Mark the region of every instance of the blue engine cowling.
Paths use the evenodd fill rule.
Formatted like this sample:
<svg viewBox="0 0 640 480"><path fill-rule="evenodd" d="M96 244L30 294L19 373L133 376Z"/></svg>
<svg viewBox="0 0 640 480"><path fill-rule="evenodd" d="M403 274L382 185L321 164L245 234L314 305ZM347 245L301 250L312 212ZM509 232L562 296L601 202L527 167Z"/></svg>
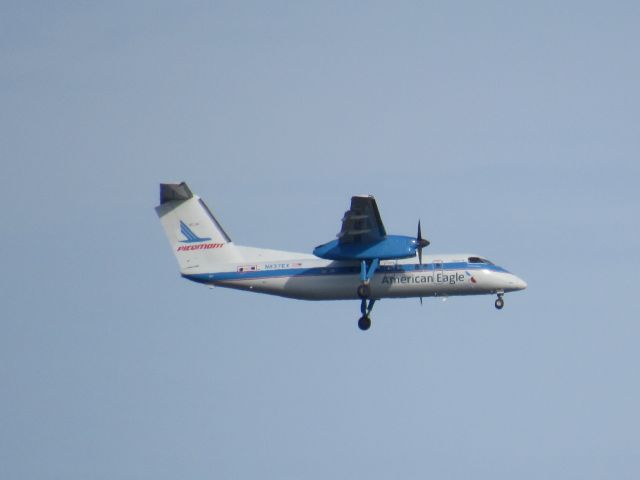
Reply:
<svg viewBox="0 0 640 480"><path fill-rule="evenodd" d="M319 246L313 250L313 254L321 258L331 260L371 260L375 259L384 260L408 258L415 256L420 242L414 237L392 235L388 235L382 240L377 242L367 243L345 243L341 244L338 239Z"/></svg>

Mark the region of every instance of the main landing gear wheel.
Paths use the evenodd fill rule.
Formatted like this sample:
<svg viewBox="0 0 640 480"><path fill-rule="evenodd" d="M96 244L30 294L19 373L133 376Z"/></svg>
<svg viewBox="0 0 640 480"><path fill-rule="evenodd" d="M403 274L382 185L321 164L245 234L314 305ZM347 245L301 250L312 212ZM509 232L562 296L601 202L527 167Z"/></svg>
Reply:
<svg viewBox="0 0 640 480"><path fill-rule="evenodd" d="M372 309L376 301L375 299L368 300L363 298L361 301L361 313L362 315L358 321L358 326L360 330L364 331L368 330L371 326L371 322L370 315Z"/></svg>
<svg viewBox="0 0 640 480"><path fill-rule="evenodd" d="M364 331L368 330L371 326L371 318L365 315L360 318L358 322L358 327L363 331Z"/></svg>
<svg viewBox="0 0 640 480"><path fill-rule="evenodd" d="M371 294L371 290L369 285L367 284L362 284L360 285L359 285L357 290L357 294L360 299L367 299L369 298Z"/></svg>
<svg viewBox="0 0 640 480"><path fill-rule="evenodd" d="M501 295L500 294L498 298L495 302L495 308L500 310L501 309L504 307L504 301Z"/></svg>

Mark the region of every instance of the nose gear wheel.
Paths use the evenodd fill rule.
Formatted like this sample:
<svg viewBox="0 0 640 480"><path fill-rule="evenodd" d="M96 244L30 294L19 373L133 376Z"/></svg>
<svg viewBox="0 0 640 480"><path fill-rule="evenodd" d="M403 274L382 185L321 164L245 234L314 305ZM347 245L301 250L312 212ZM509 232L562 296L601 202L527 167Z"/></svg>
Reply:
<svg viewBox="0 0 640 480"><path fill-rule="evenodd" d="M498 293L498 297L495 302L495 308L499 310L503 308L504 306L504 302L503 295L502 293Z"/></svg>

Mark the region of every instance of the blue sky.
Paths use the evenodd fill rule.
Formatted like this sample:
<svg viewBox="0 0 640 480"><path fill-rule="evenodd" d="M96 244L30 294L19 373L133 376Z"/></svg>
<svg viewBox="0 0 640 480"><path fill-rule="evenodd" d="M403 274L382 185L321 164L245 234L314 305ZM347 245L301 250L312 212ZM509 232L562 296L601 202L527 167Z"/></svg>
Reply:
<svg viewBox="0 0 640 480"><path fill-rule="evenodd" d="M13 479L248 478L298 479L475 478L637 478L640 473L640 389L636 292L640 123L639 3L635 2L459 2L380 3L144 2L4 2L0 7L0 160L2 213L0 357L0 477ZM305 252L334 237L352 193L375 194L388 232L413 235L420 217L430 253L470 251L486 256L527 280L529 289L506 297L505 310L495 311L492 297L387 301L377 303L370 332L357 330L358 302L302 302L202 287L182 280L154 212L159 182L186 180L206 201L236 243Z"/></svg>

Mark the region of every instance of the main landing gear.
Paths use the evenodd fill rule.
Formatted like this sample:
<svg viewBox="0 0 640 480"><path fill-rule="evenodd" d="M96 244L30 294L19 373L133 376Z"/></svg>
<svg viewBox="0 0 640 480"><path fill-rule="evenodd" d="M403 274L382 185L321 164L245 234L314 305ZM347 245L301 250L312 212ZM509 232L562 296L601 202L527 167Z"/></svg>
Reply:
<svg viewBox="0 0 640 480"><path fill-rule="evenodd" d="M366 299L370 297L371 293L370 282L379 266L379 259L374 259L368 264L366 260L361 260L360 279L361 283L358 287L357 292L358 297L362 299Z"/></svg>
<svg viewBox="0 0 640 480"><path fill-rule="evenodd" d="M369 329L371 325L371 321L370 317L366 316L362 316L358 321L358 326L360 330L365 331Z"/></svg>
<svg viewBox="0 0 640 480"><path fill-rule="evenodd" d="M358 327L363 331L368 330L371 326L370 313L374 305L376 300L372 299L368 300L363 298L361 301L361 311L362 315L358 321Z"/></svg>
<svg viewBox="0 0 640 480"><path fill-rule="evenodd" d="M503 297L504 293L497 293L498 297L495 302L495 308L499 310L503 308L504 306L504 301Z"/></svg>
<svg viewBox="0 0 640 480"><path fill-rule="evenodd" d="M371 292L370 281L372 278L379 265L379 259L373 259L368 265L366 260L361 260L361 266L360 277L361 283L357 289L357 294L361 301L361 311L362 315L358 321L358 327L364 331L368 330L371 326L370 313L375 303L375 299L371 299Z"/></svg>
<svg viewBox="0 0 640 480"><path fill-rule="evenodd" d="M366 299L370 297L371 293L370 285L368 283L366 284L362 283L364 284L359 285L357 290L357 294L360 299Z"/></svg>

